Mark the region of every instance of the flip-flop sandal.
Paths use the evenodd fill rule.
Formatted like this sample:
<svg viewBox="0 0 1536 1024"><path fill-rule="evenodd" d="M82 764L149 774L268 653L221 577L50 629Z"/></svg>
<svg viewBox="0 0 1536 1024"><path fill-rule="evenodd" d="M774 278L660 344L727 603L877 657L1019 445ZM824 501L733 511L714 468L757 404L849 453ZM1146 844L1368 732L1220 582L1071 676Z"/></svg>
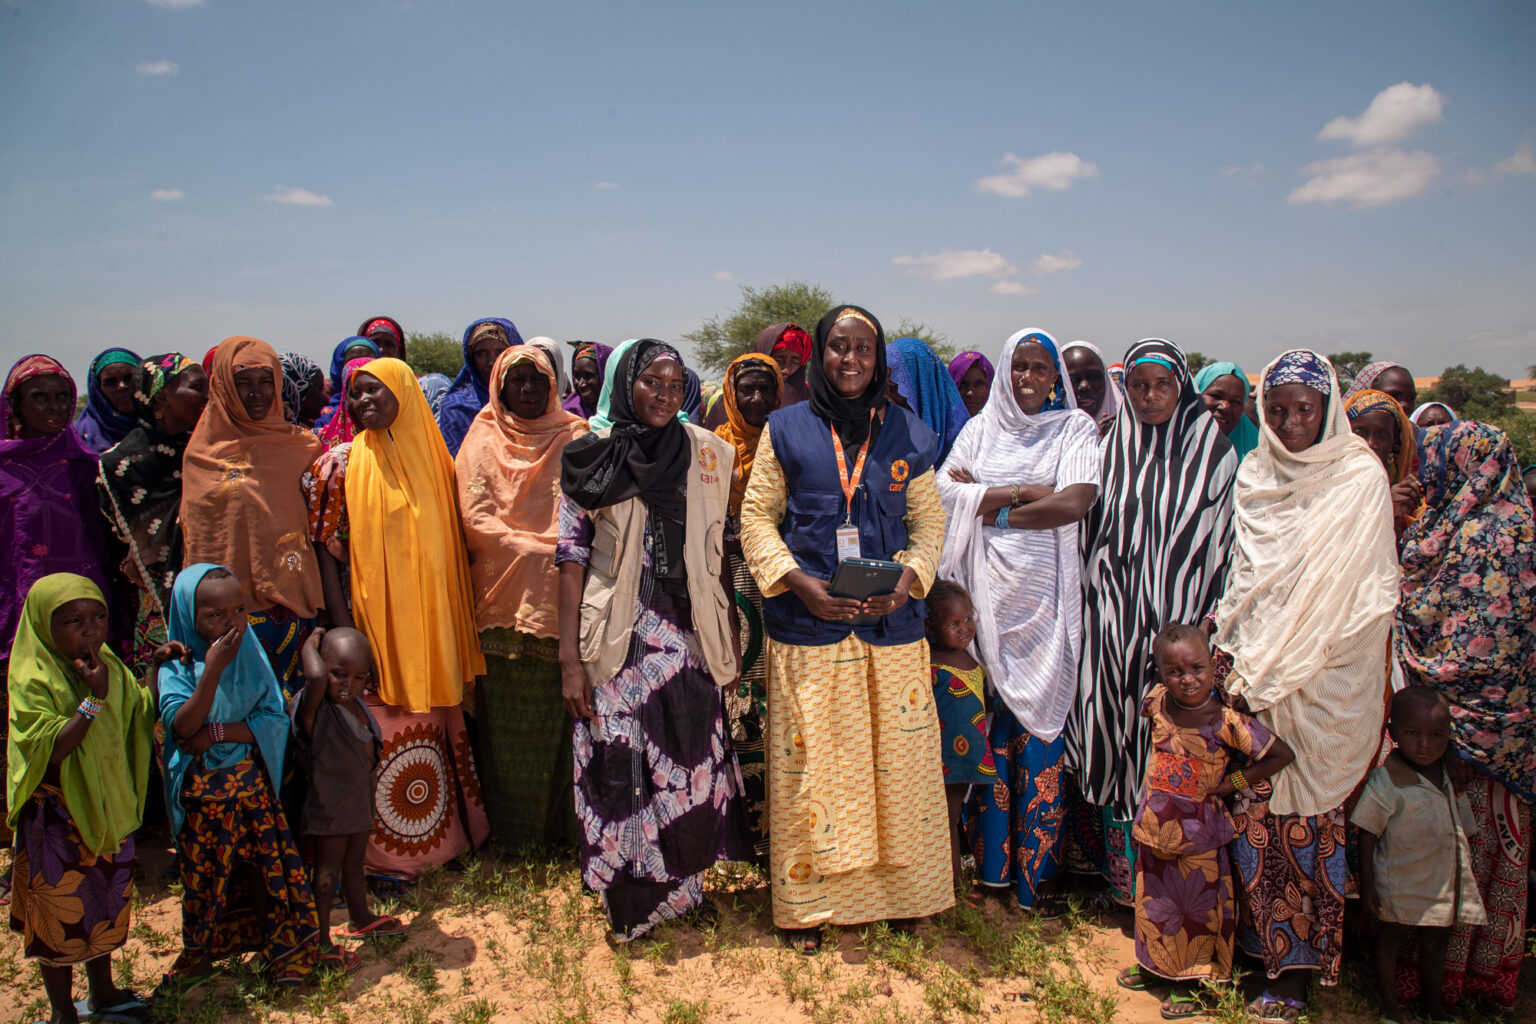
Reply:
<svg viewBox="0 0 1536 1024"><path fill-rule="evenodd" d="M1247 1009L1251 1019L1262 1024L1297 1024L1301 1014L1305 1008L1305 1003L1289 998L1275 998L1263 992L1259 997L1249 1004Z"/></svg>
<svg viewBox="0 0 1536 1024"><path fill-rule="evenodd" d="M354 928L350 922L338 930L338 937L351 940L361 940L401 935L408 931L407 926L394 916L385 915L377 917L370 923L360 928Z"/></svg>
<svg viewBox="0 0 1536 1024"><path fill-rule="evenodd" d="M1204 1012L1205 1008L1199 997L1191 993L1174 991L1162 1003L1160 1007L1161 1017L1166 1020L1180 1020L1200 1015Z"/></svg>
<svg viewBox="0 0 1536 1024"><path fill-rule="evenodd" d="M1043 898L1032 907L1025 909L1040 921L1053 921L1058 920L1065 916L1066 906L1062 900L1055 898Z"/></svg>
<svg viewBox="0 0 1536 1024"><path fill-rule="evenodd" d="M1119 987L1133 991L1144 991L1167 984L1165 980L1145 970L1139 966L1131 966L1123 969L1116 975L1116 982Z"/></svg>
<svg viewBox="0 0 1536 1024"><path fill-rule="evenodd" d="M362 965L362 958L356 951L338 948L332 951L321 954L319 961L319 968L339 971L344 975L351 975L360 969Z"/></svg>
<svg viewBox="0 0 1536 1024"><path fill-rule="evenodd" d="M110 1024L141 1024L148 1019L152 1008L140 997L132 991L125 993L129 998L111 1006L96 1010L90 1008L88 999L77 1000L74 1006L80 1020L112 1022Z"/></svg>
<svg viewBox="0 0 1536 1024"><path fill-rule="evenodd" d="M889 919L886 926L893 932L910 937L915 936L917 932L919 921L913 918Z"/></svg>

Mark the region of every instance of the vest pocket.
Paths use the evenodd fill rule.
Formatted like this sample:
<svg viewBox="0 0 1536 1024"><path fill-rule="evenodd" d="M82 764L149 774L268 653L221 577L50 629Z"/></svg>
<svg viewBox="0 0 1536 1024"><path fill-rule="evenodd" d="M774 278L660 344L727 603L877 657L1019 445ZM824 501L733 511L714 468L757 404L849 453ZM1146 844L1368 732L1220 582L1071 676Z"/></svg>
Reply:
<svg viewBox="0 0 1536 1024"><path fill-rule="evenodd" d="M607 577L616 577L622 558L624 544L618 526L605 516L593 516L594 534L589 562L589 569Z"/></svg>

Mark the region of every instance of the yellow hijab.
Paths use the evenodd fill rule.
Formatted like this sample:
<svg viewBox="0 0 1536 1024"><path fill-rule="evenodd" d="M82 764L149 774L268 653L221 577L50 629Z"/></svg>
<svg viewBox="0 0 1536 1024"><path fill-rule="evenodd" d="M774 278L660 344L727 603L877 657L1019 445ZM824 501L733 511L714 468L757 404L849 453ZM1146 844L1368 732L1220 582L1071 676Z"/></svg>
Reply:
<svg viewBox="0 0 1536 1024"><path fill-rule="evenodd" d="M356 372L376 377L397 399L400 410L391 428L359 431L351 446L344 489L351 528L350 559L353 608L357 625L372 640L381 700L415 714L462 702L464 684L486 670L475 631L472 592L456 497L454 464L413 373L403 360L375 359Z"/></svg>
<svg viewBox="0 0 1536 1024"><path fill-rule="evenodd" d="M13 829L44 777L57 738L88 691L70 660L55 649L50 618L59 607L81 598L106 603L98 586L82 576L59 572L39 579L27 594L9 663L8 686L10 700L7 779L8 823ZM106 645L97 653L109 673L106 702L78 747L58 765L64 804L85 846L98 856L117 852L124 838L140 826L146 793L154 716L152 698Z"/></svg>

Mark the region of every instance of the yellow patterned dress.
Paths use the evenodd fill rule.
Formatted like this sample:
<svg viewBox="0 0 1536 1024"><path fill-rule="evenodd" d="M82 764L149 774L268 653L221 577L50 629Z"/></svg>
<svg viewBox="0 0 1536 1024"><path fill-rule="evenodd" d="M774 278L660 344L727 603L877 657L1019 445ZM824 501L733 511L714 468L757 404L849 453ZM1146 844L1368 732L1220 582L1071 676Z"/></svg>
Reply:
<svg viewBox="0 0 1536 1024"><path fill-rule="evenodd" d="M934 705L927 640L896 646L874 646L852 634L832 646L798 646L767 640L767 750L771 888L774 923L786 930L923 917L949 908L954 902L938 716ZM782 578L798 564L771 523L781 522L787 506L787 483L767 430L761 440L744 509L742 535L744 553L766 599L787 591ZM945 517L931 470L912 480L907 491L908 548L893 557L917 572L910 596L921 599L934 579L944 532Z"/></svg>

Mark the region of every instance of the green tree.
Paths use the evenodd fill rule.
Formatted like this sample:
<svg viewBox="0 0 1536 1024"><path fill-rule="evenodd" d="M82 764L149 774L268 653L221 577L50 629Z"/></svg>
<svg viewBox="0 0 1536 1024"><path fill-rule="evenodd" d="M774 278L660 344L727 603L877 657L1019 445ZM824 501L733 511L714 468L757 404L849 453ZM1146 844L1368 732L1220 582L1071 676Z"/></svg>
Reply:
<svg viewBox="0 0 1536 1024"><path fill-rule="evenodd" d="M1327 357L1334 366L1338 374L1341 392L1348 389L1362 370L1373 360L1373 353L1365 351L1345 352L1331 353Z"/></svg>
<svg viewBox="0 0 1536 1024"><path fill-rule="evenodd" d="M446 332L437 331L428 333L414 332L408 333L407 350L407 361L416 376L423 376L429 373L440 373L452 378L464 366L461 338Z"/></svg>
<svg viewBox="0 0 1536 1024"><path fill-rule="evenodd" d="M1198 374L1199 371L1212 362L1210 358L1203 353L1196 351L1190 351L1186 353L1186 359L1189 371L1191 375Z"/></svg>
<svg viewBox="0 0 1536 1024"><path fill-rule="evenodd" d="M1536 416L1513 409L1484 421L1500 428L1508 435L1516 452L1517 460L1522 467L1536 464Z"/></svg>
<svg viewBox="0 0 1536 1024"><path fill-rule="evenodd" d="M922 322L903 316L894 328L885 327L887 342L906 337L915 337L925 342L946 365L959 352L947 336Z"/></svg>
<svg viewBox="0 0 1536 1024"><path fill-rule="evenodd" d="M1427 396L1429 400L1442 402L1454 409L1460 417L1490 423L1515 410L1514 398L1507 379L1477 367L1470 370L1461 364L1443 370L1436 385Z"/></svg>
<svg viewBox="0 0 1536 1024"><path fill-rule="evenodd" d="M697 330L681 335L694 346L699 372L720 375L733 359L751 349L761 331L774 323L787 321L796 323L809 332L835 301L830 292L809 282L797 281L763 288L741 286L741 300L735 311L723 317L715 316L705 320Z"/></svg>

